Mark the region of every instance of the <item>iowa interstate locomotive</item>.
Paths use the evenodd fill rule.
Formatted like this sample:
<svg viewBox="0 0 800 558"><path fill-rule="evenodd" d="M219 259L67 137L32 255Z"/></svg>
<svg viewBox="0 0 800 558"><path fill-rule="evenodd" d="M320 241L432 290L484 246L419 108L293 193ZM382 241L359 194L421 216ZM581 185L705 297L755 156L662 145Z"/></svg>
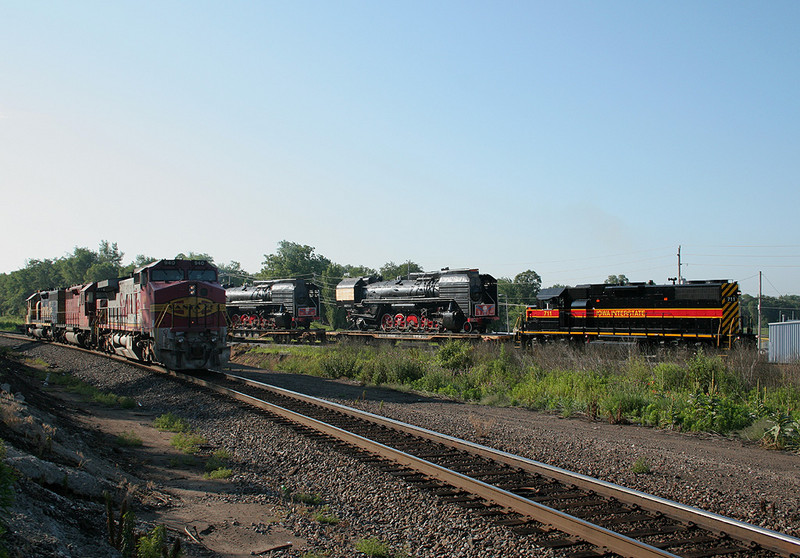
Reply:
<svg viewBox="0 0 800 558"><path fill-rule="evenodd" d="M320 317L320 306L319 287L313 283L300 279L280 279L268 281L257 281L252 285L226 288L227 311L233 330L266 330L308 328L312 322Z"/></svg>
<svg viewBox="0 0 800 558"><path fill-rule="evenodd" d="M77 345L142 361L160 363L171 370L203 369L220 365L228 359L225 291L218 282L216 267L206 261L176 260L161 260L135 270L131 277L112 279L32 294L27 300L26 330L29 335Z"/></svg>
<svg viewBox="0 0 800 558"><path fill-rule="evenodd" d="M729 349L737 341L750 340L751 336L743 332L740 316L738 283L721 280L713 281L692 281L681 284L658 285L651 283L639 283L624 285L594 284L544 289L537 294L538 304L527 308L517 327L517 340L524 345L536 341L567 339L587 341L598 340L627 340L681 343L701 343Z"/></svg>
<svg viewBox="0 0 800 558"><path fill-rule="evenodd" d="M406 278L384 281L377 277L346 278L336 286L336 304L347 310L348 325L351 329L364 330L442 332L484 332L489 322L497 319L497 282L492 276L479 273L477 269L442 270L437 272L413 273Z"/></svg>

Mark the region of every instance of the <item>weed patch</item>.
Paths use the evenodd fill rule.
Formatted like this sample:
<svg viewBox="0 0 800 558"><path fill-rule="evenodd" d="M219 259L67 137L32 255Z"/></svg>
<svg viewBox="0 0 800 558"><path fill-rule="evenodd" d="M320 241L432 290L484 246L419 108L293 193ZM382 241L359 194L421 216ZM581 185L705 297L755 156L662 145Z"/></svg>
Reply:
<svg viewBox="0 0 800 558"><path fill-rule="evenodd" d="M154 419L153 426L160 431L165 431L179 433L184 433L190 431L190 426L187 420L177 416L171 412L159 416Z"/></svg>
<svg viewBox="0 0 800 558"><path fill-rule="evenodd" d="M179 433L170 440L170 445L171 445L183 453L192 455L197 453L202 445L206 444L207 440L203 437L196 434Z"/></svg>
<svg viewBox="0 0 800 558"><path fill-rule="evenodd" d="M143 445L142 439L133 432L124 432L116 437L115 441L118 446L127 447L139 447Z"/></svg>

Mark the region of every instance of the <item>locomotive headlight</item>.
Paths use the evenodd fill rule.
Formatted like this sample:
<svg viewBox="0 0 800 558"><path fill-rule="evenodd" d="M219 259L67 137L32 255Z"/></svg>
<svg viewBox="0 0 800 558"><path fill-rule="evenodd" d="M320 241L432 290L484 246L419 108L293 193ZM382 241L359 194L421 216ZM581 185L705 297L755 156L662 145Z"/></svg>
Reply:
<svg viewBox="0 0 800 558"><path fill-rule="evenodd" d="M189 294L192 296L196 295L196 292L197 288L196 284L193 284L189 285Z"/></svg>

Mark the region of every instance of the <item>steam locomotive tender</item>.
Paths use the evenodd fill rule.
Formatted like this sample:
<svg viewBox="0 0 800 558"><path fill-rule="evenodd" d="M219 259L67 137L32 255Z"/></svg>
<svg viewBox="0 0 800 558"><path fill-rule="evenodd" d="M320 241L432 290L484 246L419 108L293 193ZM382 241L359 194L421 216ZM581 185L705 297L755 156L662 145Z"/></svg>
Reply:
<svg viewBox="0 0 800 558"><path fill-rule="evenodd" d="M224 289L217 283L217 268L206 261L161 260L135 270L131 277L112 279L32 294L27 300L26 330L29 335L77 345L146 362L157 362L172 370L202 369L220 365L229 358Z"/></svg>
<svg viewBox="0 0 800 558"><path fill-rule="evenodd" d="M226 302L228 315L233 330L274 330L303 328L308 329L312 321L317 320L320 315L320 306L319 287L313 283L300 279L280 279L267 281L257 281L252 285L226 288Z"/></svg>
<svg viewBox="0 0 800 558"><path fill-rule="evenodd" d="M656 285L651 282L622 285L594 284L544 289L538 293L538 305L528 307L517 328L517 341L522 344L555 339L569 339L585 341L604 339L684 343L700 343L729 348L737 341L748 339L741 326L738 283L724 280L692 281L681 284Z"/></svg>
<svg viewBox="0 0 800 558"><path fill-rule="evenodd" d="M477 269L466 269L452 270L445 268L438 272L412 273L406 278L384 281L377 277L346 278L336 286L336 304L346 309L349 329L364 330L442 332L460 332L485 331L489 321L497 319L497 283L493 276L479 273Z"/></svg>

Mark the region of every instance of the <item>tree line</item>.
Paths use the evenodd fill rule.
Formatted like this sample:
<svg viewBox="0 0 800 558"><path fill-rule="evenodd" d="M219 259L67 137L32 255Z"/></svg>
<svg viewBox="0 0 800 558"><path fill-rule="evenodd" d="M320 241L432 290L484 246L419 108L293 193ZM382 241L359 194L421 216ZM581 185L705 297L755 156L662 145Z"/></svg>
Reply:
<svg viewBox="0 0 800 558"><path fill-rule="evenodd" d="M258 273L251 274L242 269L239 262L233 261L227 264L215 263L219 269L220 282L228 286L238 286L251 281L284 278L303 278L311 280L321 288L324 322L338 329L346 326L346 314L335 304L335 287L344 277L379 276L388 279L424 271L419 264L410 260L402 263L388 262L376 269L361 265L339 264L316 252L314 247L284 240L279 242L274 253L264 255L262 266ZM127 276L135 269L161 258L138 255L127 265L123 264L124 253L120 251L117 244L102 240L97 251L77 246L72 253L60 258L28 260L24 268L10 273L0 274L0 315L22 317L25 312L25 301L33 292ZM512 326L527 304L532 304L541 286L541 278L535 271L527 270L512 278L502 277L498 279L498 291L500 295L500 319L496 329L504 329L507 321ZM189 252L176 254L174 259L200 259L215 262L210 254Z"/></svg>
<svg viewBox="0 0 800 558"><path fill-rule="evenodd" d="M251 274L242 269L239 262L233 261L227 264L216 263L210 254L192 252L175 254L174 259L202 259L215 263L219 269L221 284L236 286L259 279L302 278L313 280L321 289L324 322L336 328L346 326L346 317L342 309L337 308L335 301L335 287L344 277L377 276L390 279L424 271L419 264L410 260L399 264L391 261L376 269L361 265L339 264L316 252L313 246L282 240L274 253L265 254L259 273ZM76 247L72 254L59 258L27 261L25 267L14 272L0 274L0 316L23 316L25 312L25 301L33 292L127 276L135 269L162 258L138 255L128 265L123 264L124 253L120 251L117 244L103 240L96 251L83 247ZM512 329L526 306L534 304L543 284L538 272L529 269L513 276L497 278L499 298L499 319L493 326L494 331ZM800 295L785 295L778 297L762 297L762 327L769 323L789 319L800 319ZM742 315L746 325L756 325L758 299L744 293L741 297ZM624 274L610 275L604 282L610 284L626 284L630 282Z"/></svg>

